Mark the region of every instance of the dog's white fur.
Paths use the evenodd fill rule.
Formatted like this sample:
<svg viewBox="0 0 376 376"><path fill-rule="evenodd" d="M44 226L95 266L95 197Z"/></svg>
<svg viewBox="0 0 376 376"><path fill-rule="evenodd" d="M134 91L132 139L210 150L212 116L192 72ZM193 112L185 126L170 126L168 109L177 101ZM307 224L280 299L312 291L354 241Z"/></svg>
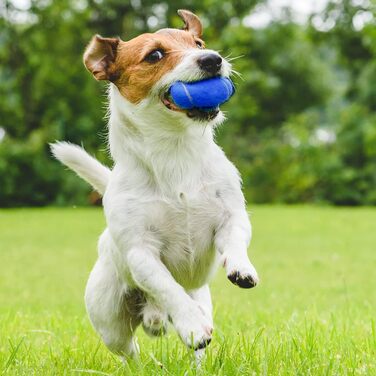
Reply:
<svg viewBox="0 0 376 376"><path fill-rule="evenodd" d="M117 353L129 355L135 352L134 330L141 321L146 329L155 332L164 328L168 315L184 343L195 348L203 346L210 341L213 328L212 307L208 282L221 260L228 275L238 273L239 278L250 278L257 284L258 276L247 255L247 250L251 237L251 227L247 214L238 171L213 140L213 128L225 119L221 113L211 122L203 123L188 118L185 114L168 110L161 102L158 93L177 80L197 80L203 76L196 62L197 57L209 51L188 48L183 60L157 83L148 97L138 104L132 104L123 97L115 85L110 84L109 97L109 141L111 154L115 163L111 172L79 147L68 143L57 143L51 146L55 157L75 171L104 195L103 202L108 228L103 232L99 242L99 256L87 284L85 299L90 319L109 349ZM221 74L227 77L230 73L230 65L224 61Z"/></svg>

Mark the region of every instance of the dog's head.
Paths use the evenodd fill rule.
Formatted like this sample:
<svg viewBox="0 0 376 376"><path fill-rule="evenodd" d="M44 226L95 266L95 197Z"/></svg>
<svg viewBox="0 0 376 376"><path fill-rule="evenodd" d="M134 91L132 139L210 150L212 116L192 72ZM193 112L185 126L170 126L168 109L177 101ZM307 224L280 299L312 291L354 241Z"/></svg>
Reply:
<svg viewBox="0 0 376 376"><path fill-rule="evenodd" d="M223 116L218 108L212 111L188 110L182 110L175 105L169 96L168 90L173 83L177 81L192 82L216 76L229 77L231 70L230 64L216 51L205 49L205 44L202 38L202 24L199 18L188 10L179 10L178 13L185 23L184 29L162 29L154 33L146 33L128 41L123 41L118 38L103 38L97 35L93 37L84 54L84 64L97 80L108 80L114 84L123 98L134 107L141 107L145 111L152 107L164 116L190 120L214 124L222 120Z"/></svg>

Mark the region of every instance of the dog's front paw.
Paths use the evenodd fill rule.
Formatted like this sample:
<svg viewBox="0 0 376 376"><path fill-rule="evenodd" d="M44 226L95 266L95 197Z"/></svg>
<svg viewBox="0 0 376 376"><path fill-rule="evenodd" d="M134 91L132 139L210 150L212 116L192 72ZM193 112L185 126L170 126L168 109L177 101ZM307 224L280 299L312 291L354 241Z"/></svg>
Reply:
<svg viewBox="0 0 376 376"><path fill-rule="evenodd" d="M171 317L174 326L183 342L190 348L192 348L196 350L204 348L210 344L213 330L212 323L207 319L203 310L196 302L192 302L189 306L179 310L179 312Z"/></svg>
<svg viewBox="0 0 376 376"><path fill-rule="evenodd" d="M252 288L256 286L259 282L259 278L256 270L252 264L248 260L244 260L241 262L234 260L227 256L224 260L224 265L226 269L227 277L232 283L242 288Z"/></svg>
<svg viewBox="0 0 376 376"><path fill-rule="evenodd" d="M238 271L233 272L227 276L230 281L234 284L242 288L252 288L256 286L258 282L251 274L242 274Z"/></svg>

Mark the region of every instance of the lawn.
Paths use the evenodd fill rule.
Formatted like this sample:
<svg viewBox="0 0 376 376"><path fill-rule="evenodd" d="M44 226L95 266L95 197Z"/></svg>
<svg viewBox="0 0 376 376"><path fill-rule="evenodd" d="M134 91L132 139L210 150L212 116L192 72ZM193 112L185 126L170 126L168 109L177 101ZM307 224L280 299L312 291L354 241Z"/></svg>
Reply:
<svg viewBox="0 0 376 376"><path fill-rule="evenodd" d="M250 210L254 232L250 254L261 278L261 283L256 289L242 290L232 285L220 269L211 286L215 312L215 335L200 370L195 369L191 352L187 351L171 329L167 338L155 340L149 338L139 329L138 334L141 350L140 359L125 365L107 351L91 327L85 312L83 297L86 280L96 257L96 241L105 224L101 209L86 208L54 209L25 209L0 211L0 374L19 375L154 375L371 375L376 374L376 208L351 208L263 206L252 206Z"/></svg>

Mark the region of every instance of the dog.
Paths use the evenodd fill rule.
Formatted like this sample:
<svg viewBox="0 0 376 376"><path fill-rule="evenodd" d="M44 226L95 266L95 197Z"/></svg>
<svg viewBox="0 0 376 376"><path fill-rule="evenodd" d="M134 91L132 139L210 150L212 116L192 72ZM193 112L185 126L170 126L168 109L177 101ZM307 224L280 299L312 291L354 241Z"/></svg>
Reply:
<svg viewBox="0 0 376 376"><path fill-rule="evenodd" d="M54 156L88 182L102 195L107 227L99 239L99 255L88 281L85 294L86 308L92 324L109 350L126 358L136 355L139 351L134 332L141 323L146 333L154 336L165 333L169 320L183 342L190 348L201 351L210 343L213 330L212 305L208 282L220 263L224 265L229 281L242 288L252 288L258 283L258 275L247 254L251 236L251 228L242 192L240 174L213 139L215 128L224 121L224 116L219 108L209 111L179 109L169 98L168 89L176 80L191 82L217 76L230 77L231 65L217 52L206 48L202 36L202 23L196 15L186 10L179 10L178 14L184 22L184 29L162 29L154 33L146 33L128 41L114 38L93 37L84 54L84 64L96 79L109 81L109 145L114 164L112 170L101 164L80 147L66 142L58 142L51 145Z"/></svg>

